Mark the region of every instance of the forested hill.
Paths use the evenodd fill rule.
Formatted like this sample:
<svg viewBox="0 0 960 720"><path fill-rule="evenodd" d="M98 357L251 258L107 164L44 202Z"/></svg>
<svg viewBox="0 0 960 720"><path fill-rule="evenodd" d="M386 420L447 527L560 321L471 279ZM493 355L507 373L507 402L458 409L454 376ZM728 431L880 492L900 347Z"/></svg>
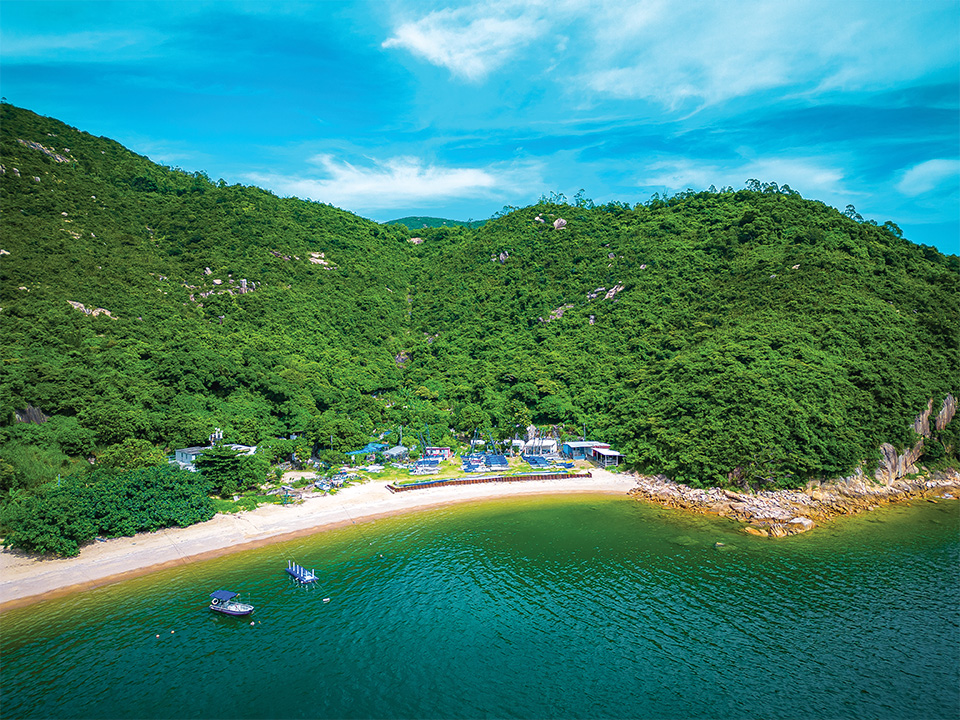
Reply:
<svg viewBox="0 0 960 720"><path fill-rule="evenodd" d="M450 442L450 429L469 434L479 427L508 438L532 422L610 441L638 468L696 482L789 483L836 475L875 461L880 443L911 444L913 416L958 389L958 258L912 244L890 223L880 227L772 185L677 196L638 205L547 202L506 212L476 230L460 226L416 230L374 223L327 205L293 199L156 165L112 142L4 103L0 120L0 280L2 332L2 475L5 493L71 467L70 461L135 436L167 448L202 444L215 426L230 440L251 443L290 433L305 434L321 452L352 450L375 433L429 425L434 442ZM52 418L41 426L15 422L14 413L31 407ZM930 442L927 460L947 463L942 442ZM940 440L956 447L955 422Z"/></svg>

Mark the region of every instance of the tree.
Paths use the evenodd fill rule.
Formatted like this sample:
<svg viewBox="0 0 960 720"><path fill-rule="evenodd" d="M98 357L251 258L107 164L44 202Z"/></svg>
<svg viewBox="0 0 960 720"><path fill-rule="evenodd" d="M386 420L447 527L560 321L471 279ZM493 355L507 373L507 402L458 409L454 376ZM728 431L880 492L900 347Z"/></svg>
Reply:
<svg viewBox="0 0 960 720"><path fill-rule="evenodd" d="M221 443L205 450L195 461L195 465L205 480L209 482L214 492L222 497L228 497L245 490L254 488L264 481L269 467L269 460L262 454L255 453L251 455L241 450L233 449Z"/></svg>
<svg viewBox="0 0 960 720"><path fill-rule="evenodd" d="M490 422L490 415L478 404L472 402L461 407L457 414L457 429L463 432L471 432L478 428L486 428Z"/></svg>
<svg viewBox="0 0 960 720"><path fill-rule="evenodd" d="M857 222L863 222L863 218L857 211L853 204L848 204L845 209L843 213L845 216Z"/></svg>
<svg viewBox="0 0 960 720"><path fill-rule="evenodd" d="M885 221L882 227L897 238L903 238L903 231L897 224L892 221Z"/></svg>
<svg viewBox="0 0 960 720"><path fill-rule="evenodd" d="M501 432L505 432L504 437L512 436L517 430L521 431L527 427L532 423L532 417L529 409L526 404L517 399L511 399L505 404L502 420Z"/></svg>
<svg viewBox="0 0 960 720"><path fill-rule="evenodd" d="M145 440L137 438L129 438L122 442L110 446L96 457L98 464L107 468L130 470L147 467L158 467L168 462L163 451Z"/></svg>
<svg viewBox="0 0 960 720"><path fill-rule="evenodd" d="M57 448L29 445L17 441L13 441L0 446L0 497L18 490L31 490L51 481L61 474L65 475L74 471L75 466L65 454Z"/></svg>

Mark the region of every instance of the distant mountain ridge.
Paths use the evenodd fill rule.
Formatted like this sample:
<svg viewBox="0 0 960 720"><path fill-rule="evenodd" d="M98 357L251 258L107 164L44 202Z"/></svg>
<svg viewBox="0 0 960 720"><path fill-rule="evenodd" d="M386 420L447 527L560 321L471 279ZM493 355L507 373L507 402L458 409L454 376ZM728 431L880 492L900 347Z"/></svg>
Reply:
<svg viewBox="0 0 960 720"><path fill-rule="evenodd" d="M409 230L416 230L424 228L452 227L459 226L474 229L481 227L488 220L476 220L462 221L425 216L409 216L389 221L384 224L397 224L406 226Z"/></svg>
<svg viewBox="0 0 960 720"><path fill-rule="evenodd" d="M436 444L456 443L455 433L514 437L533 424L565 438L586 434L622 450L632 468L698 484L787 488L877 465L881 443L914 447L913 418L958 390L957 328L960 324L960 259L905 240L896 225L865 222L771 183L749 189L684 194L641 204L574 205L545 201L469 227L462 223L407 229L416 216L381 225L341 210L154 164L115 143L4 103L0 108L0 385L0 493L10 494L79 467L72 461L133 437L171 448L200 444L219 426L228 440L249 444L297 434L331 460L374 437L410 437L426 427ZM920 463L956 463L957 422L928 438ZM51 419L40 425L17 422L13 411L31 408Z"/></svg>

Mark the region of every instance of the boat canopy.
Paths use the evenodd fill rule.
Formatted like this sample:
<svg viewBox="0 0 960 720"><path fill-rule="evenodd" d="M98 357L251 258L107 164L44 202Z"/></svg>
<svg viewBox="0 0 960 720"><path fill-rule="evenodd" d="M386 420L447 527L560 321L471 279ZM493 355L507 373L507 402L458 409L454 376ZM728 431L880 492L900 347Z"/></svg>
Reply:
<svg viewBox="0 0 960 720"><path fill-rule="evenodd" d="M221 601L227 601L237 597L238 593L230 591L223 590L219 590L211 593L210 597Z"/></svg>

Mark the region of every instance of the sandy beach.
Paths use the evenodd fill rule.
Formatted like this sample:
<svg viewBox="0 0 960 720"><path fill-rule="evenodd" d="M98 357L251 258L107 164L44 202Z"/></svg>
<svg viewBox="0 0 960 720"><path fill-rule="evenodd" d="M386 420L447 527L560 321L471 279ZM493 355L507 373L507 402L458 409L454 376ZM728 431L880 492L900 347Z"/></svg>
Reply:
<svg viewBox="0 0 960 720"><path fill-rule="evenodd" d="M46 599L126 579L168 567L227 554L355 523L457 503L521 496L587 493L625 495L637 485L635 477L594 469L590 478L511 482L432 488L393 494L387 490L385 481L372 481L343 489L335 495L306 495L302 504L285 506L269 505L235 515L218 515L209 521L185 528L173 528L146 534L97 542L83 548L76 558L39 559L6 549L0 550L0 611Z"/></svg>

